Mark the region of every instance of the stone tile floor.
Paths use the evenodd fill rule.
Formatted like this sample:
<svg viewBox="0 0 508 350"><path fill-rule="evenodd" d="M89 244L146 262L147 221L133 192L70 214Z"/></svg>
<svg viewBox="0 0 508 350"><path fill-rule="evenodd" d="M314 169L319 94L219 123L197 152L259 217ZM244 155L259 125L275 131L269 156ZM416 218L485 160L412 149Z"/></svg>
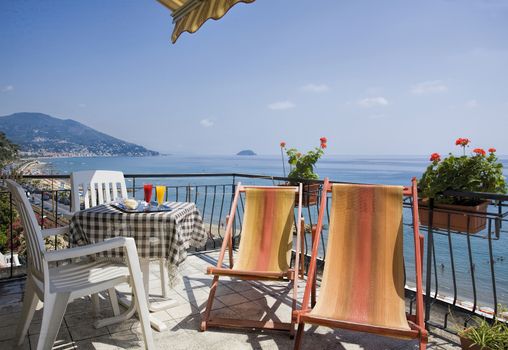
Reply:
<svg viewBox="0 0 508 350"><path fill-rule="evenodd" d="M163 332L153 332L156 345L159 349L225 349L229 350L246 349L293 349L293 342L286 333L270 332L211 329L206 332L198 332L201 315L204 310L208 296L211 277L204 274L206 266L216 263L218 252L214 251L189 256L181 269L181 281L171 292L171 298L176 300L176 306L165 311L160 311L154 314L168 326L168 330ZM219 316L236 318L263 319L271 318L282 321L288 321L290 317L291 304L289 296L291 291L287 284L276 282L237 281L227 278L221 278L214 305L213 316ZM144 349L138 321L133 319L123 323L98 329L94 328L92 324L96 318L92 313L89 298L72 301L68 306L54 349L64 350L71 349ZM362 333L312 326L307 326L303 340L303 349L399 349L419 349L416 341L399 340ZM24 280L0 283L0 350L14 349L12 340L20 314L22 295ZM445 333L439 334L431 333L428 349L460 349L454 338ZM37 340L41 322L42 312L37 310L22 349L36 349ZM159 272L158 264L152 264L151 275L151 294L160 294ZM107 298L101 298L101 314L97 317L108 317L113 314ZM303 296L304 282L299 285L299 296Z"/></svg>

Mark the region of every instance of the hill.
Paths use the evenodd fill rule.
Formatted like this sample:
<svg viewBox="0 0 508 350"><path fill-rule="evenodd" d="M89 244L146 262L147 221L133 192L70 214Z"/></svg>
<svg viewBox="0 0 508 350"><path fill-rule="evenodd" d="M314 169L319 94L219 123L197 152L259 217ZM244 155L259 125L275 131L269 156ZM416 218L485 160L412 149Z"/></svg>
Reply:
<svg viewBox="0 0 508 350"><path fill-rule="evenodd" d="M138 145L121 140L98 131L71 119L61 119L40 113L17 113L0 117L0 131L4 132L8 139L19 146L21 155L36 156L137 156L158 155L158 152L152 151Z"/></svg>

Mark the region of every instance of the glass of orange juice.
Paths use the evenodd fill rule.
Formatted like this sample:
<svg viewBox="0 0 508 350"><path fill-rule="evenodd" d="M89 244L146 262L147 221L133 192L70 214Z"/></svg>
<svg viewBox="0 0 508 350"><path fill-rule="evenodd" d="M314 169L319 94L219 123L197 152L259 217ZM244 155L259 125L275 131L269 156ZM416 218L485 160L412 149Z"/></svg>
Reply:
<svg viewBox="0 0 508 350"><path fill-rule="evenodd" d="M166 186L161 185L157 185L156 188L156 194L158 205L161 206L163 205L166 190Z"/></svg>

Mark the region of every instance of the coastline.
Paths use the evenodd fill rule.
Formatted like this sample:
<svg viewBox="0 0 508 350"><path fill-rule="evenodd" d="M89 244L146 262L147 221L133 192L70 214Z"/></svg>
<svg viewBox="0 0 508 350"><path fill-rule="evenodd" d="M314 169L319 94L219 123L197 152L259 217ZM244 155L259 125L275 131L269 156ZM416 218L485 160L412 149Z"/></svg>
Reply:
<svg viewBox="0 0 508 350"><path fill-rule="evenodd" d="M18 164L16 166L17 171L22 175L48 175L51 173L50 168L51 170L50 164L37 159L24 159ZM57 179L40 179L41 188L61 189L70 190L71 187L69 182L65 180Z"/></svg>

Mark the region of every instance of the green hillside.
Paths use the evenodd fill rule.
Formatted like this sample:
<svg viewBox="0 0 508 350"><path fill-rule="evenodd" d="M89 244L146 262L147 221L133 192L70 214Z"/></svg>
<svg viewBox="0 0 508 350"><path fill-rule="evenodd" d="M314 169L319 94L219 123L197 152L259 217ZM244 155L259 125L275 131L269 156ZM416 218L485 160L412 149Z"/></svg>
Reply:
<svg viewBox="0 0 508 350"><path fill-rule="evenodd" d="M20 147L21 154L39 156L63 155L100 156L138 156L155 155L159 153L147 149L141 146L118 139L93 129L71 119L61 119L40 113L17 113L0 117L0 131L5 133L8 139Z"/></svg>

